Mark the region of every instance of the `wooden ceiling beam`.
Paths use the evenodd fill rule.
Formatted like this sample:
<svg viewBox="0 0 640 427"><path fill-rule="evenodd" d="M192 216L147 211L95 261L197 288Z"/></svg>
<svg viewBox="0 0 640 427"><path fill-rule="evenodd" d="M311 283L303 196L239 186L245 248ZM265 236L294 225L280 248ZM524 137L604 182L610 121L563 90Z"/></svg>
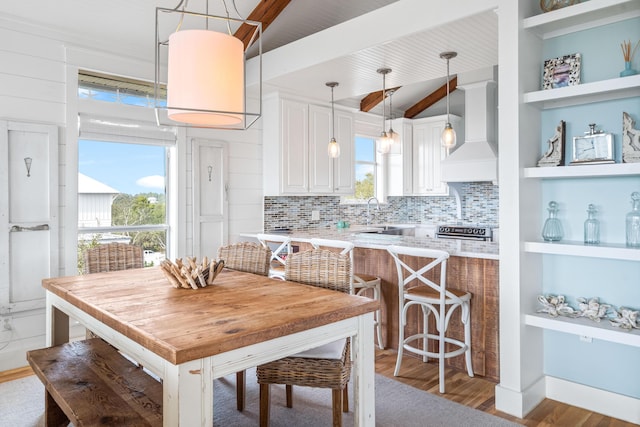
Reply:
<svg viewBox="0 0 640 427"><path fill-rule="evenodd" d="M362 99L360 103L360 111L367 112L369 111L382 101L382 90L374 92L369 94ZM398 86L398 87L386 89L387 92L392 91L397 91L402 86Z"/></svg>
<svg viewBox="0 0 640 427"><path fill-rule="evenodd" d="M446 83L440 87L415 104L405 111L404 117L410 119L414 118L416 116L426 109L440 100L446 97L447 93L447 85ZM450 93L456 90L457 86L457 76L452 78L449 82L449 91Z"/></svg>
<svg viewBox="0 0 640 427"><path fill-rule="evenodd" d="M254 21L258 21L262 23L262 31L264 32L268 27L279 15L285 8L289 4L291 0L261 0L247 18L247 20ZM242 24L235 33L234 36L242 41L247 48L256 27L246 24Z"/></svg>

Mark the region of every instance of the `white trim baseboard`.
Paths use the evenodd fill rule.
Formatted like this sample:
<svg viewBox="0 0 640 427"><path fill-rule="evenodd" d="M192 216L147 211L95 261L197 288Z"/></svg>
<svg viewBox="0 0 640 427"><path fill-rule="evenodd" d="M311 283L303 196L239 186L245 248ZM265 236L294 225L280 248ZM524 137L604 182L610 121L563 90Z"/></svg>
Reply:
<svg viewBox="0 0 640 427"><path fill-rule="evenodd" d="M521 391L510 389L499 384L495 388L495 405L497 410L501 411L520 418L523 418L540 403L545 397L545 376L541 378L525 390Z"/></svg>
<svg viewBox="0 0 640 427"><path fill-rule="evenodd" d="M547 398L602 414L636 424L640 424L640 399L635 398L599 389L554 377L546 376L546 394Z"/></svg>

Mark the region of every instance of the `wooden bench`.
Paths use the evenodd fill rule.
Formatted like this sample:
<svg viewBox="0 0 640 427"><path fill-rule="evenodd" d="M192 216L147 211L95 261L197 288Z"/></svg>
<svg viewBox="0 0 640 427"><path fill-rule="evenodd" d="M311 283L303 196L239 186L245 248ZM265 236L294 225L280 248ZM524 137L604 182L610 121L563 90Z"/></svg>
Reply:
<svg viewBox="0 0 640 427"><path fill-rule="evenodd" d="M33 370L45 386L45 426L66 426L70 420L76 427L86 426L162 426L162 384L125 358L113 347L101 339L95 338L27 352L27 359Z"/></svg>

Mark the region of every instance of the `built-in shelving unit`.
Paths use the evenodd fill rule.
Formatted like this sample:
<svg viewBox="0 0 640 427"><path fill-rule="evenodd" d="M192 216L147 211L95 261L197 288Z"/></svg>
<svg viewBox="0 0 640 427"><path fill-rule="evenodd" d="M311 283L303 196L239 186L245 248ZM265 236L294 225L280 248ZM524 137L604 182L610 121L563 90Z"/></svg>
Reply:
<svg viewBox="0 0 640 427"><path fill-rule="evenodd" d="M640 347L640 330L635 329L630 331L617 327L612 326L608 320L602 320L598 322L583 318L551 317L549 315L536 313L525 315L525 324L531 326L588 337L631 346Z"/></svg>
<svg viewBox="0 0 640 427"><path fill-rule="evenodd" d="M594 245L589 245L579 241L546 242L536 241L528 241L524 243L524 248L525 252L587 257L598 258L618 259L621 260L640 261L640 249L627 247L623 244L609 244L609 243Z"/></svg>
<svg viewBox="0 0 640 427"><path fill-rule="evenodd" d="M555 179L562 178L577 178L600 177L614 177L640 175L640 163L619 163L617 164L595 164L591 165L587 164L570 166L548 167L530 167L524 169L524 178L530 178Z"/></svg>
<svg viewBox="0 0 640 427"><path fill-rule="evenodd" d="M640 346L640 330L629 331L612 326L608 319L597 322L583 318L552 317L545 313L531 313L533 298L559 286L568 294L579 294L581 289L598 289L600 276L588 277L585 286L580 281L590 274L585 270L563 284L551 283L553 273L565 279L573 269L586 265L595 269L603 265L610 269L613 263L628 275L617 274L618 282L600 296L615 295L618 305L626 299L632 308L638 288L630 288L640 257L640 248L629 248L622 242L587 245L580 241L545 242L532 235L530 227L543 224L543 205L549 198L569 189L576 192L566 197L570 202L591 200L594 178L598 189L610 183L610 192L602 195L602 200L621 200L640 176L640 163L589 164L553 167L535 167L539 157L543 129L559 117L574 116L582 109L615 108L615 115L630 103L633 117L640 113L634 101L640 98L640 75L618 77L620 69L609 62L596 63L598 51L591 41L607 26L620 41L630 37L637 39L637 33L627 20L640 18L640 0L590 0L545 13L529 0L515 0L503 3L500 12L510 12L509 19L520 19L520 26L510 25L501 36L500 64L503 77L517 75L514 81L501 78L500 117L501 141L517 141L517 145L501 144L501 221L502 232L519 239L501 240L501 283L518 286L501 287L500 339L518 349L515 356L501 358L501 383L496 388L496 408L505 412L527 414L544 396L575 405L589 405L594 410L639 424L640 397L630 398L626 388L601 379L582 378L563 371L568 361L547 344L560 337L550 334L542 334L541 330L565 333L606 341L593 351L599 355L607 349L608 342L631 346L623 351L626 358ZM580 52L592 61L589 66L598 67L589 74L604 79L556 89L534 90L541 77L535 61L543 62L545 51ZM563 350L574 351L579 344L569 340L562 343ZM624 367L606 367L617 375ZM631 411L620 410L621 405L631 406ZM515 160L520 165L517 169L510 167ZM584 367L589 361L575 362ZM548 378L553 378L553 386L549 387ZM584 181L567 183L567 179ZM576 399L576 391L584 395Z"/></svg>

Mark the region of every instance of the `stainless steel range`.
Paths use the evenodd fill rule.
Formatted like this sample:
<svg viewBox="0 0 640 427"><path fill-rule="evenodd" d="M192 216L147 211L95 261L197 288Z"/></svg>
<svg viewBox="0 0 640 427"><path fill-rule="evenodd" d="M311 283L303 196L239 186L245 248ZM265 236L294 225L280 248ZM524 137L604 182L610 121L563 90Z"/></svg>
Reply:
<svg viewBox="0 0 640 427"><path fill-rule="evenodd" d="M463 225L439 225L436 234L436 238L446 238L455 239L474 240L491 241L492 237L491 227L475 225L477 226Z"/></svg>

